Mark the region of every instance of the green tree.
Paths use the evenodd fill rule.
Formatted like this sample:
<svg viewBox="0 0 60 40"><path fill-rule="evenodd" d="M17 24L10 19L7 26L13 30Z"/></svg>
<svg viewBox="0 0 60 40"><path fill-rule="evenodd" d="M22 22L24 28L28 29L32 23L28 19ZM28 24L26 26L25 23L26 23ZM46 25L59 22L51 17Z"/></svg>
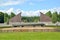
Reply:
<svg viewBox="0 0 60 40"><path fill-rule="evenodd" d="M10 18L11 18L15 16L15 13L11 12Z"/></svg>
<svg viewBox="0 0 60 40"><path fill-rule="evenodd" d="M9 18L9 15L6 13L4 13L4 22L7 22Z"/></svg>
<svg viewBox="0 0 60 40"><path fill-rule="evenodd" d="M4 13L2 12L0 12L0 23L4 23Z"/></svg>
<svg viewBox="0 0 60 40"><path fill-rule="evenodd" d="M22 18L23 23L24 22L38 22L40 17L38 16L29 17L27 16L25 17L24 15Z"/></svg>
<svg viewBox="0 0 60 40"><path fill-rule="evenodd" d="M58 17L58 22L60 22L60 11Z"/></svg>
<svg viewBox="0 0 60 40"><path fill-rule="evenodd" d="M58 13L57 12L53 12L52 17L52 22L55 23L58 21Z"/></svg>
<svg viewBox="0 0 60 40"><path fill-rule="evenodd" d="M51 11L48 11L46 14L47 16L52 17Z"/></svg>
<svg viewBox="0 0 60 40"><path fill-rule="evenodd" d="M40 18L39 16L34 16L33 18L33 22L38 22Z"/></svg>

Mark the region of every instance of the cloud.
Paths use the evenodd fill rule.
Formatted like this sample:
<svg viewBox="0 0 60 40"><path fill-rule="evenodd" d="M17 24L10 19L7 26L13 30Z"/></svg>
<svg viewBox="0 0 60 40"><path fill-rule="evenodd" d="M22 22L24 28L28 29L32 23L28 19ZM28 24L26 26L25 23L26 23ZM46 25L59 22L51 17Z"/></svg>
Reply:
<svg viewBox="0 0 60 40"><path fill-rule="evenodd" d="M12 12L14 12L14 9L12 8L5 10L0 10L0 12L2 12L10 14Z"/></svg>
<svg viewBox="0 0 60 40"><path fill-rule="evenodd" d="M39 11L43 13L44 13L44 14L49 11L53 12L52 13L56 11L59 13L60 11L60 7L57 7L57 8L45 9Z"/></svg>
<svg viewBox="0 0 60 40"><path fill-rule="evenodd" d="M52 8L50 9L38 10L32 11L32 10L30 11L26 11L19 9L14 10L14 8L11 8L7 10L0 10L0 11L5 12L7 12L9 14L12 12L14 12L16 15L20 13L21 12L22 12L22 16L40 16L40 12L44 13L44 14L49 11L51 11L53 13L55 11L57 11L59 14L60 10L60 7L56 8Z"/></svg>
<svg viewBox="0 0 60 40"><path fill-rule="evenodd" d="M33 1L38 2L45 1L43 0L1 0L0 2L0 6L4 6L15 5L22 4L29 1L30 3L28 4L33 5L35 4L31 2Z"/></svg>
<svg viewBox="0 0 60 40"><path fill-rule="evenodd" d="M22 16L39 16L39 10L35 11L24 11L20 9L17 9L16 14L20 13L21 12L22 12Z"/></svg>
<svg viewBox="0 0 60 40"><path fill-rule="evenodd" d="M14 12L14 10L15 9L11 8L5 11L5 12L9 14L12 12Z"/></svg>
<svg viewBox="0 0 60 40"><path fill-rule="evenodd" d="M44 1L46 0L34 0L38 2Z"/></svg>
<svg viewBox="0 0 60 40"><path fill-rule="evenodd" d="M57 11L59 14L60 10L60 7L56 7L58 8L54 8L48 9L53 13L55 11Z"/></svg>
<svg viewBox="0 0 60 40"><path fill-rule="evenodd" d="M5 10L0 10L0 12L4 12L5 14Z"/></svg>
<svg viewBox="0 0 60 40"><path fill-rule="evenodd" d="M7 1L2 1L0 2L0 6L5 6L14 5L21 4L27 1L25 0L5 0Z"/></svg>
<svg viewBox="0 0 60 40"><path fill-rule="evenodd" d="M46 0L27 0L31 2L33 1L34 2L39 2L44 1Z"/></svg>
<svg viewBox="0 0 60 40"><path fill-rule="evenodd" d="M1 4L0 6L4 6L13 5L19 4L19 2L17 2L11 1L13 2L9 1L11 2L6 2Z"/></svg>
<svg viewBox="0 0 60 40"><path fill-rule="evenodd" d="M59 13L60 11L60 7L56 8L54 8L48 9L39 10L33 11L24 11L20 9L20 10L21 11L17 10L18 13L17 14L20 12L22 12L22 16L40 16L40 12L44 13L44 14L49 11L53 12L52 13L56 11Z"/></svg>
<svg viewBox="0 0 60 40"><path fill-rule="evenodd" d="M22 16L39 16L38 13L39 15L39 11L24 11L22 14Z"/></svg>
<svg viewBox="0 0 60 40"><path fill-rule="evenodd" d="M28 4L32 6L35 4L31 2Z"/></svg>

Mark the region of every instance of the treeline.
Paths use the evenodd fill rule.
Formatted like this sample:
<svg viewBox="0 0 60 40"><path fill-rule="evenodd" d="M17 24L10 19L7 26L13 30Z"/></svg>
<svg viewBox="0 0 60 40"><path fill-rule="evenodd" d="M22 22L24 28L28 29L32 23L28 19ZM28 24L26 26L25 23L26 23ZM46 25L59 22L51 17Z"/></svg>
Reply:
<svg viewBox="0 0 60 40"><path fill-rule="evenodd" d="M38 22L40 18L39 16L28 17L26 16L22 16L21 20L23 21L21 22ZM11 12L11 14L9 15L6 13L4 13L4 22L8 22L9 20L10 19L16 15L15 13Z"/></svg>
<svg viewBox="0 0 60 40"><path fill-rule="evenodd" d="M10 21L8 20L10 19L16 15L14 12L11 12L11 14L6 13L2 12L0 12L0 23L6 22ZM56 12L51 13L51 11L49 11L45 13L46 15L50 17L53 23L60 22L60 11L59 13L55 11ZM25 16L22 16L22 22L39 22L40 20L40 16L33 16L29 17Z"/></svg>
<svg viewBox="0 0 60 40"><path fill-rule="evenodd" d="M60 22L60 11L59 13L56 11L52 13L53 12L49 11L44 14L48 16L51 18L52 22L53 23ZM33 17L22 17L22 20L25 22L39 22L40 20L40 16L35 16Z"/></svg>
<svg viewBox="0 0 60 40"><path fill-rule="evenodd" d="M14 12L11 12L11 14L6 13L2 12L0 12L0 23L3 22L1 23L5 22L9 22L10 19L16 15ZM26 16L22 16L22 22L38 22L40 18L39 16L28 17Z"/></svg>
<svg viewBox="0 0 60 40"><path fill-rule="evenodd" d="M8 22L10 18L14 17L15 15L12 11L10 15L7 14L9 13L0 12L0 23Z"/></svg>
<svg viewBox="0 0 60 40"><path fill-rule="evenodd" d="M52 13L50 12L52 11L49 11L45 14L50 17L53 23L60 22L60 11L59 13L56 11Z"/></svg>
<svg viewBox="0 0 60 40"><path fill-rule="evenodd" d="M10 15L7 14L9 13L4 13L4 22L8 22L11 18L15 16L15 13L13 12L12 11Z"/></svg>
<svg viewBox="0 0 60 40"><path fill-rule="evenodd" d="M25 16L22 16L22 22L39 22L40 21L40 17L38 16L33 16L29 17Z"/></svg>
<svg viewBox="0 0 60 40"><path fill-rule="evenodd" d="M4 13L2 12L0 12L0 23L4 23Z"/></svg>

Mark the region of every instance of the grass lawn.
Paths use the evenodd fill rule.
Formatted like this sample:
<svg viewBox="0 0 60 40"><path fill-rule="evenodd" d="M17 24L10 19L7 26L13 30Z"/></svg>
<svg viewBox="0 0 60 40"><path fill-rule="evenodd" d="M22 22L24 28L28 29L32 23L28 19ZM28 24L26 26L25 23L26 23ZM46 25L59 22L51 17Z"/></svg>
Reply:
<svg viewBox="0 0 60 40"><path fill-rule="evenodd" d="M0 33L0 40L60 40L60 32L12 32L10 33Z"/></svg>

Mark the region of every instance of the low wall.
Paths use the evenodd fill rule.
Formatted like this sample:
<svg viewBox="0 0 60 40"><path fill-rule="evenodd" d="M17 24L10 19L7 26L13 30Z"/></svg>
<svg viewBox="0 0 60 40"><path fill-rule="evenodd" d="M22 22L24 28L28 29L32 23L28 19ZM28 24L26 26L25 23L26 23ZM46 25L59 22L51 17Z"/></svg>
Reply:
<svg viewBox="0 0 60 40"><path fill-rule="evenodd" d="M0 30L0 32L55 32L55 29L16 29L14 30Z"/></svg>
<svg viewBox="0 0 60 40"><path fill-rule="evenodd" d="M20 27L22 28L6 28L0 29L0 32L60 32L60 30L56 29L57 28L45 27L40 27L42 28L38 27L34 27L28 28L24 28Z"/></svg>

